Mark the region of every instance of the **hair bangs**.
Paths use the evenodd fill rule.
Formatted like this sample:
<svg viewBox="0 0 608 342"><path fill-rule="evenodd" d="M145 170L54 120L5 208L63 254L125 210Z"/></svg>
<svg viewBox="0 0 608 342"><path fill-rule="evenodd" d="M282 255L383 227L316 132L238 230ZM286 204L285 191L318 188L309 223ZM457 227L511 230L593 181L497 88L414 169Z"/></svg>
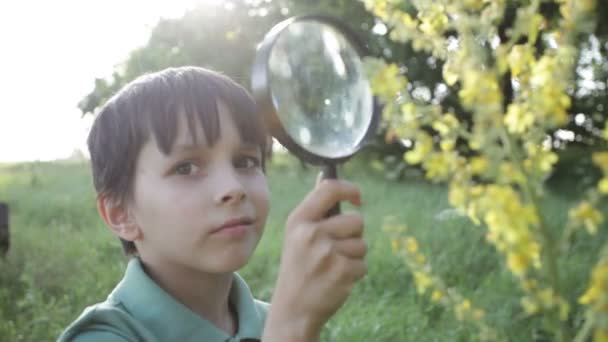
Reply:
<svg viewBox="0 0 608 342"><path fill-rule="evenodd" d="M243 142L254 145L260 146L261 152L265 153L267 138L267 134L263 120L257 113L255 102L245 89L224 76L213 72L213 78L209 72L202 69L194 69L198 72L185 73L176 78L174 74L166 80L166 89L159 90L150 100L154 105L148 106L149 112L145 115L159 148L165 155L170 153L177 137L178 132L178 116L183 115L194 143L199 143L200 138L197 133L197 125L201 126L207 145L213 146L220 137L219 101L225 106L233 120ZM168 69L166 73L184 71Z"/></svg>

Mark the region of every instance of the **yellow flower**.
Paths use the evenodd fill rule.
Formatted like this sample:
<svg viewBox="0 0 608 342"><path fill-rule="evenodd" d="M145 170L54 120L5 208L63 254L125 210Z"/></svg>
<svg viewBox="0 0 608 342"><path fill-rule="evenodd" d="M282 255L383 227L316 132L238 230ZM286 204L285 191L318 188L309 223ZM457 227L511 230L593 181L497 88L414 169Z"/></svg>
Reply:
<svg viewBox="0 0 608 342"><path fill-rule="evenodd" d="M393 100L402 90L404 90L407 84L407 80L401 73L399 67L395 64L388 64L383 67L371 77L371 85L374 90L375 94L389 102Z"/></svg>
<svg viewBox="0 0 608 342"><path fill-rule="evenodd" d="M442 74L445 81L448 86L452 86L453 85L457 82L459 77L457 71L456 69L455 71L456 63L452 62L452 60L448 60L444 65L443 67Z"/></svg>
<svg viewBox="0 0 608 342"><path fill-rule="evenodd" d="M593 286L587 289L587 290L578 300L580 304L588 305L589 304L596 301L600 296L602 292L601 289L596 286Z"/></svg>
<svg viewBox="0 0 608 342"><path fill-rule="evenodd" d="M526 179L522 172L512 164L507 162L502 162L499 167L499 177L498 177L501 182L507 183L511 183L524 184L526 181Z"/></svg>
<svg viewBox="0 0 608 342"><path fill-rule="evenodd" d="M502 93L495 76L487 72L480 72L472 71L465 74L463 78L463 84L462 88L459 92L459 96L464 106L469 108L474 106L489 111L496 110L502 106Z"/></svg>
<svg viewBox="0 0 608 342"><path fill-rule="evenodd" d="M431 35L442 34L448 25L448 18L444 12L444 7L440 5L431 5L425 10L419 12L418 17L421 21L420 30L425 33Z"/></svg>
<svg viewBox="0 0 608 342"><path fill-rule="evenodd" d="M606 292L608 288L608 264L604 261L600 261L600 263L594 267L591 277L590 285L586 292L579 298L579 303L587 305L598 302L600 303L600 299L606 296ZM601 302L605 301L605 299L602 299Z"/></svg>
<svg viewBox="0 0 608 342"><path fill-rule="evenodd" d="M458 320L464 320L466 315L470 312L471 308L471 302L467 299L465 299L458 305L454 308L455 312L455 314Z"/></svg>
<svg viewBox="0 0 608 342"><path fill-rule="evenodd" d="M401 244L399 239L395 238L394 238L392 239L391 240L391 247L393 252L397 252L401 250Z"/></svg>
<svg viewBox="0 0 608 342"><path fill-rule="evenodd" d="M587 230L590 234L595 234L597 231L597 226L603 222L603 216L601 212L596 209L587 201L582 201L577 207L570 210L569 215L576 225L584 225Z"/></svg>
<svg viewBox="0 0 608 342"><path fill-rule="evenodd" d="M604 129L602 133L604 139L608 140L608 122L607 122Z"/></svg>
<svg viewBox="0 0 608 342"><path fill-rule="evenodd" d="M426 257L422 254L420 253L416 253L415 258L415 262L420 265L424 265L426 261Z"/></svg>
<svg viewBox="0 0 608 342"><path fill-rule="evenodd" d="M533 125L534 121L534 117L532 113L526 110L520 105L515 103L508 106L507 113L504 118L504 122L508 129L510 133L520 134L524 133Z"/></svg>
<svg viewBox="0 0 608 342"><path fill-rule="evenodd" d="M416 239L410 237L406 239L405 243L405 247L408 252L414 254L412 253L416 253L418 249L418 245Z"/></svg>
<svg viewBox="0 0 608 342"><path fill-rule="evenodd" d="M440 143L440 147L442 151L448 152L453 150L455 145L455 139L443 139Z"/></svg>
<svg viewBox="0 0 608 342"><path fill-rule="evenodd" d="M471 158L470 163L470 169L473 175L478 175L482 174L487 171L489 164L489 163L486 157L481 156L479 157L475 157Z"/></svg>
<svg viewBox="0 0 608 342"><path fill-rule="evenodd" d="M430 288L433 282L429 275L425 273L418 271L419 272L414 272L414 279L416 284L417 290L419 294L424 294L428 288Z"/></svg>
<svg viewBox="0 0 608 342"><path fill-rule="evenodd" d="M516 275L520 277L524 275L526 271L529 267L531 263L530 258L526 254L522 253L509 253L507 257L507 265L512 272Z"/></svg>
<svg viewBox="0 0 608 342"><path fill-rule="evenodd" d="M600 193L604 194L608 194L608 177L605 177L601 179L598 184L598 189Z"/></svg>
<svg viewBox="0 0 608 342"><path fill-rule="evenodd" d="M524 310L528 315L532 315L538 312L539 308L537 302L533 299L529 297L523 297L521 300L521 304Z"/></svg>
<svg viewBox="0 0 608 342"><path fill-rule="evenodd" d="M439 290L434 290L432 293L431 297L431 301L435 302L439 302L444 296L444 294Z"/></svg>
<svg viewBox="0 0 608 342"><path fill-rule="evenodd" d="M408 121L416 120L417 118L417 111L415 104L411 102L406 102L405 104L401 105L401 112L403 120L407 122Z"/></svg>
<svg viewBox="0 0 608 342"><path fill-rule="evenodd" d="M426 177L430 179L444 179L448 176L450 168L448 157L445 153L436 153L429 156L424 163L424 167L426 170Z"/></svg>
<svg viewBox="0 0 608 342"><path fill-rule="evenodd" d="M550 288L542 290L537 293L540 302L544 307L549 308L553 307L555 303L555 298L553 290Z"/></svg>
<svg viewBox="0 0 608 342"><path fill-rule="evenodd" d="M560 298L559 303L559 317L561 321L565 321L569 318L568 317L570 311L570 307L569 304L565 300Z"/></svg>
<svg viewBox="0 0 608 342"><path fill-rule="evenodd" d="M448 196L448 200L451 205L456 208L461 209L463 208L465 204L467 199L466 188L456 183L452 183L449 189Z"/></svg>
<svg viewBox="0 0 608 342"><path fill-rule="evenodd" d="M519 76L523 72L525 72L530 68L528 67L534 63L534 58L530 46L526 45L515 45L511 50L507 58L508 63L513 77Z"/></svg>
<svg viewBox="0 0 608 342"><path fill-rule="evenodd" d="M406 28L410 30L413 30L417 28L418 22L417 20L411 17L408 13L403 12L399 12L394 14L395 21L400 24L401 24Z"/></svg>
<svg viewBox="0 0 608 342"><path fill-rule="evenodd" d="M419 164L433 149L433 142L431 137L426 134L419 134L418 139L413 149L405 153L404 160L411 164Z"/></svg>
<svg viewBox="0 0 608 342"><path fill-rule="evenodd" d="M457 118L453 114L449 113L444 115L439 119L433 122L432 126L442 137L447 135L459 127L459 123Z"/></svg>
<svg viewBox="0 0 608 342"><path fill-rule="evenodd" d="M594 164L598 166L604 173L608 173L608 152L597 152L592 155L592 159Z"/></svg>
<svg viewBox="0 0 608 342"><path fill-rule="evenodd" d="M608 342L608 330L600 328L596 328L594 332L594 342Z"/></svg>

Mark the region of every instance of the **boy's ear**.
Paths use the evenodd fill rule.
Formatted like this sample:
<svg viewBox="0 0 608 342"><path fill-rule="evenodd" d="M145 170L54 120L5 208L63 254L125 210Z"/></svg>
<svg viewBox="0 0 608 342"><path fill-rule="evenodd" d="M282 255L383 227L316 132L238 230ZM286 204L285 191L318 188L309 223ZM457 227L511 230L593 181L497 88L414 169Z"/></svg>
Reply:
<svg viewBox="0 0 608 342"><path fill-rule="evenodd" d="M108 228L116 235L124 240L130 241L134 241L140 238L142 232L136 222L127 205L115 199L113 199L108 196L100 196L97 200L97 206L99 214L105 222Z"/></svg>

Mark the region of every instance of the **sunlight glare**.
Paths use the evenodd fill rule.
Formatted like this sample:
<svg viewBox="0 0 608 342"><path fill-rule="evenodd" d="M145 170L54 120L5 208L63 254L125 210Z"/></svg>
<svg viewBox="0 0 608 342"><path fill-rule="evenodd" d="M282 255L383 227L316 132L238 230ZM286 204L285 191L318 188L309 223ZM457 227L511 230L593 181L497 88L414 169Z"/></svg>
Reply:
<svg viewBox="0 0 608 342"><path fill-rule="evenodd" d="M0 113L0 162L64 159L70 157L76 151L86 154L85 140L93 118L88 117L82 118L76 104L93 89L95 78L105 78L112 74L114 67L124 61L132 50L145 44L152 29L159 19L181 17L186 11L196 6L223 4L224 0L176 0L172 1L150 0L121 1L117 0L93 1L62 0L56 1L28 0L0 2L0 39L8 49L3 49L0 66L0 90L3 101Z"/></svg>

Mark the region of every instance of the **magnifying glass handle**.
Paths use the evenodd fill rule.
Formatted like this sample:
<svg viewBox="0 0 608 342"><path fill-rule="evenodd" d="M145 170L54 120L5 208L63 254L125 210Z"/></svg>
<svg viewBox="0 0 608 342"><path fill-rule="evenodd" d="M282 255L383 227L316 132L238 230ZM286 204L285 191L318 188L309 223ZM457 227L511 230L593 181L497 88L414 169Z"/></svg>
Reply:
<svg viewBox="0 0 608 342"><path fill-rule="evenodd" d="M328 163L323 167L321 178L324 179L337 179L337 169L336 164L332 163ZM334 216L340 214L341 210L340 207L340 203L337 203L326 213L326 217L329 217Z"/></svg>

